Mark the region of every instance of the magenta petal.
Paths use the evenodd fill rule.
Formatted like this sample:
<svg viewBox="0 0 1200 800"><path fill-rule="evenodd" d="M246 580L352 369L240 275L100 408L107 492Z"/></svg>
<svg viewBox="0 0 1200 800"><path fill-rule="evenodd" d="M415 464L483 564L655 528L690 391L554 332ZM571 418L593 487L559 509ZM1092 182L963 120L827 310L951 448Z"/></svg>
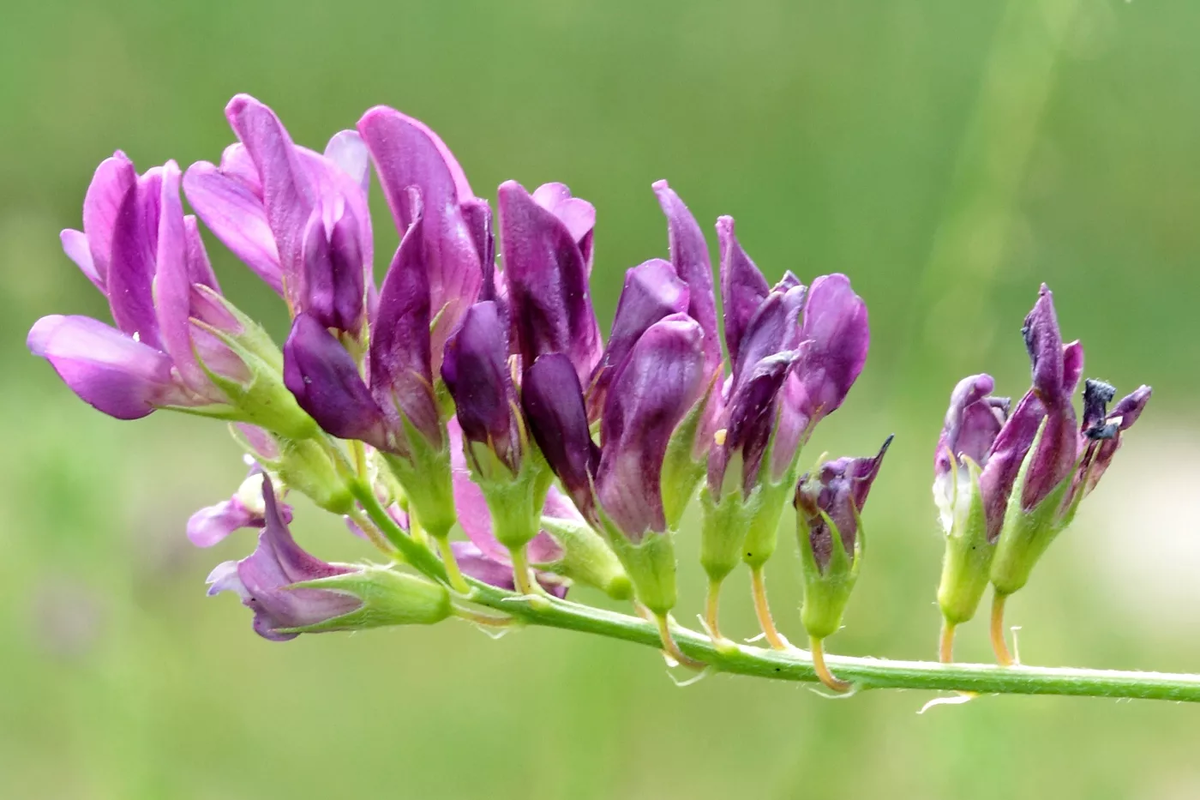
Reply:
<svg viewBox="0 0 1200 800"><path fill-rule="evenodd" d="M953 390L935 455L935 477L950 473L961 457L969 458L982 468L987 465L991 448L1007 417L1009 402L1007 398L994 398L989 395L995 386L991 375L979 374L966 377Z"/></svg>
<svg viewBox="0 0 1200 800"><path fill-rule="evenodd" d="M570 232L560 219L537 204L519 183L510 180L499 187L498 194L502 257L509 289L516 346L525 366L532 364L538 356L561 352L571 359L581 384L589 380L592 370L599 359L602 345L597 321L591 303L584 259Z"/></svg>
<svg viewBox="0 0 1200 800"><path fill-rule="evenodd" d="M262 201L247 184L232 176L224 174L210 163L199 162L190 166L183 180L184 191L192 207L218 239L277 293L283 294L280 258Z"/></svg>
<svg viewBox="0 0 1200 800"><path fill-rule="evenodd" d="M194 389L200 389L210 384L194 356L189 324L192 285L191 270L188 261L189 243L179 193L181 172L174 161L169 161L163 168L158 205L156 264L154 283L155 311L164 349L171 357L185 384Z"/></svg>
<svg viewBox="0 0 1200 800"><path fill-rule="evenodd" d="M441 315L433 345L438 358L446 337L478 295L483 275L474 234L461 212L460 204L473 196L460 167L440 139L422 123L383 105L367 111L358 123L358 129L373 159L398 230L405 231L414 223L417 212L410 200L409 188L415 186L419 191L426 219L423 251L433 316Z"/></svg>
<svg viewBox="0 0 1200 800"><path fill-rule="evenodd" d="M98 286L106 286L109 266L112 257L113 233L117 218L126 195L136 184L137 176L132 162L122 152L118 151L100 164L95 173L84 200L83 217L84 232L87 238Z"/></svg>
<svg viewBox="0 0 1200 800"><path fill-rule="evenodd" d="M190 517L187 524L187 535L192 544L198 547L211 547L223 540L232 532L244 527L250 527L254 522L254 516L235 498L199 510Z"/></svg>
<svg viewBox="0 0 1200 800"><path fill-rule="evenodd" d="M171 380L171 361L164 353L134 340L108 325L87 317L54 315L41 318L30 331L27 344L33 354L47 359L67 385L82 399L102 412L119 419L136 419L148 415L157 406L184 401Z"/></svg>
<svg viewBox="0 0 1200 800"><path fill-rule="evenodd" d="M292 292L291 284L300 272L303 231L315 201L309 179L296 148L284 127L272 110L251 96L239 93L226 106L226 117L254 163L262 183L262 201L268 222L279 253L279 261L288 291Z"/></svg>
<svg viewBox="0 0 1200 800"><path fill-rule="evenodd" d="M339 438L360 440L387 450L383 416L359 374L357 364L341 343L312 316L303 313L297 316L283 350L285 383L301 407L326 431Z"/></svg>
<svg viewBox="0 0 1200 800"><path fill-rule="evenodd" d="M704 389L703 331L696 321L682 314L670 316L647 329L613 379L601 426L602 454L595 477L596 495L604 511L630 540L637 543L650 531L663 531L666 527L660 484L662 466L668 441L679 423L700 397Z"/></svg>
<svg viewBox="0 0 1200 800"><path fill-rule="evenodd" d="M184 219L187 250L186 256L188 273L191 283L206 286L219 294L220 288L213 270L201 235L196 217L192 215L186 215Z"/></svg>
<svg viewBox="0 0 1200 800"><path fill-rule="evenodd" d="M113 319L119 329L143 343L162 350L162 345L154 303L153 289L156 267L156 257L163 168L153 168L146 172L126 194L116 217L112 233L112 257L106 276L106 285Z"/></svg>

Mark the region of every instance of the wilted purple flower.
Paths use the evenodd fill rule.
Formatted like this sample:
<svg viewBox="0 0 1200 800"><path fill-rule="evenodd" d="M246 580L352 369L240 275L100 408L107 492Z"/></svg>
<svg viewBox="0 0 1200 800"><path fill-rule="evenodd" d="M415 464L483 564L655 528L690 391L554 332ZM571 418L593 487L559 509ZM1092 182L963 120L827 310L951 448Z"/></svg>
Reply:
<svg viewBox="0 0 1200 800"><path fill-rule="evenodd" d="M418 192L412 191L413 220L401 243L383 285L369 343L369 383L364 380L353 357L316 317L303 313L297 316L284 348L284 380L300 404L326 431L341 438L362 440L383 451L402 456L411 455L412 445L405 431L404 420L435 449L441 449L444 433L433 393L429 287L424 259L423 220Z"/></svg>
<svg viewBox="0 0 1200 800"><path fill-rule="evenodd" d="M697 322L684 314L674 314L648 327L614 375L600 424L602 445L598 453L589 435L581 388L566 357L560 354L543 355L525 374L522 399L530 427L547 460L589 522L599 526L600 511L629 542L638 543L649 534L666 531L660 475L669 441L677 426L702 395L704 377L703 332Z"/></svg>
<svg viewBox="0 0 1200 800"><path fill-rule="evenodd" d="M423 123L386 106L377 106L364 113L357 126L375 165L398 231L406 236L420 217L424 216L424 233L415 256L424 265L432 319L436 320L431 341L435 374L442 356L443 343L478 297L486 276L491 285L492 252L491 212L485 201L475 198L463 170L441 139ZM414 187L419 191L419 202L410 190Z"/></svg>
<svg viewBox="0 0 1200 800"><path fill-rule="evenodd" d="M236 95L226 107L226 116L240 142L227 148L218 167L205 161L190 166L183 184L190 203L216 236L287 301L293 314L308 313L325 325L358 336L364 323L367 292L372 291L373 240L367 199L368 165L365 146L355 131L343 131L334 136L323 155L295 145L272 109L247 94Z"/></svg>
<svg viewBox="0 0 1200 800"><path fill-rule="evenodd" d="M228 402L226 394L206 375L205 368L233 382L248 382L251 371L212 331L238 336L242 327L223 304L194 219L183 214L179 196L180 170L173 161L138 176L131 161L120 151L98 167L84 203L84 232L65 230L62 235L64 250L108 299L116 328L87 317L54 315L41 318L29 332L28 345L33 354L45 357L76 394L99 410L119 419L137 419L165 406L211 406Z"/></svg>
<svg viewBox="0 0 1200 800"><path fill-rule="evenodd" d="M227 500L201 509L194 513L188 521L186 530L189 540L198 547L211 547L223 540L231 533L241 528L263 528L266 520L263 493L265 474L256 464L237 491ZM285 523L291 523L292 509L282 502L279 506L280 515Z"/></svg>
<svg viewBox="0 0 1200 800"><path fill-rule="evenodd" d="M1084 497L1093 490L1110 464L1121 444L1121 433L1131 427L1140 416L1151 395L1151 387L1144 385L1118 402L1111 412L1106 407L1115 398L1115 388L1100 381L1089 379L1085 382L1084 403L1080 446L1081 458L1070 492L1064 502L1069 507L1075 500L1081 490Z"/></svg>
<svg viewBox="0 0 1200 800"><path fill-rule="evenodd" d="M480 447L492 452L497 460L508 468L510 481L521 470L521 421L515 416L519 409L508 361L507 326L494 300L473 305L464 316L462 325L448 340L440 372L456 405L456 416L477 474L489 477L490 467L480 461L476 448Z"/></svg>
<svg viewBox="0 0 1200 800"><path fill-rule="evenodd" d="M515 352L520 355L523 369L527 369L542 355L561 353L570 358L580 384L587 382L601 354L601 339L589 292L587 262L573 231L554 211L570 209L557 202L548 210L515 181L507 181L498 188L498 205L501 248Z"/></svg>
<svg viewBox="0 0 1200 800"><path fill-rule="evenodd" d="M824 463L815 474L804 474L798 483L795 499L796 508L807 526L813 555L818 568L823 572L828 569L834 550L833 536L839 536L845 553L853 560L856 548L860 515L888 448L893 438L889 436L876 456L865 458L846 457Z"/></svg>
<svg viewBox="0 0 1200 800"><path fill-rule="evenodd" d="M343 592L312 588L294 588L294 584L355 572L352 568L328 564L310 555L297 545L279 512L270 479L263 477L264 525L255 553L240 561L223 562L213 570L207 580L210 596L223 591L234 591L255 614L253 625L255 632L269 640L284 641L299 635L294 629L327 623L353 613L363 605L361 600Z"/></svg>

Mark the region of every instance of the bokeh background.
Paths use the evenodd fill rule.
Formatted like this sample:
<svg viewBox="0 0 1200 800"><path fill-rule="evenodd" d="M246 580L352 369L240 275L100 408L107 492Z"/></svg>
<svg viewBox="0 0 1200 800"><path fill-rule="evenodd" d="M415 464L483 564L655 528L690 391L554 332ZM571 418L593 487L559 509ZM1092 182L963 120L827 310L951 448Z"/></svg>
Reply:
<svg viewBox="0 0 1200 800"><path fill-rule="evenodd" d="M594 295L603 320L610 319L623 269L666 252L665 226L649 184L667 176L709 232L717 214L734 214L743 243L767 274L846 271L870 305L874 337L868 368L843 409L821 426L810 450L867 454L891 431L898 437L867 510L871 553L834 652L913 658L933 656L939 618L933 600L942 547L930 499L930 458L950 388L965 373L990 370L1005 393L1021 394L1029 379L1018 327L1042 280L1053 286L1065 335L1085 340L1089 373L1128 389L1150 382L1156 396L1102 486L1009 608L1026 662L1200 671L1200 320L1200 95L1195 58L1200 6L1192 0L1070 0L827 2L411 2L371 0L177 3L45 1L6 8L0 31L0 776L0 796L15 798L612 797L1191 798L1200 796L1200 709L1161 703L1003 696L917 714L929 694L888 692L831 702L800 686L717 676L678 690L652 650L563 632L530 630L494 642L465 624L266 642L251 634L250 615L229 596L205 600L202 581L214 563L250 552L253 536L235 536L210 552L191 549L182 533L188 514L229 494L243 474L237 448L218 425L160 413L138 423L113 422L81 404L22 343L31 323L48 312L107 314L103 301L58 249L58 230L78 226L82 197L96 163L120 147L140 165L216 158L231 137L221 110L233 93L247 90L274 106L297 141L316 147L371 105L385 102L422 118L443 135L484 197L503 179L564 181L599 208ZM288 322L277 300L212 239L209 246L227 293L281 336ZM296 531L303 544L327 558L369 557L336 521L300 506ZM799 639L795 550L788 532L768 574L782 629ZM699 609L701 593L694 540L682 534L683 620ZM743 575L726 593L728 630L753 632ZM979 621L961 630L960 657L987 660L986 634ZM376 214L381 269L397 238L383 213Z"/></svg>

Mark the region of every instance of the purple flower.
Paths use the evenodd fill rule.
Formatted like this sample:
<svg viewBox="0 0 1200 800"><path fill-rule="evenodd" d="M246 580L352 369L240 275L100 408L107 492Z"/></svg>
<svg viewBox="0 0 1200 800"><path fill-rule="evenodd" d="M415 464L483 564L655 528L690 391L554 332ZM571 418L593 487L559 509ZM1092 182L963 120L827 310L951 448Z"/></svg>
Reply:
<svg viewBox="0 0 1200 800"><path fill-rule="evenodd" d="M1143 385L1117 403L1110 412L1106 406L1115 398L1115 388L1100 381L1090 379L1085 382L1084 405L1080 446L1082 455L1072 486L1065 502L1069 507L1081 491L1084 497L1093 490L1110 464L1121 444L1121 433L1131 427L1140 416L1151 395L1151 387Z"/></svg>
<svg viewBox="0 0 1200 800"><path fill-rule="evenodd" d="M674 314L648 327L614 375L602 417L599 453L590 438L581 390L567 359L561 355L544 355L526 372L523 384L524 409L534 436L548 462L589 522L599 526L601 513L629 541L636 544L650 534L666 531L661 484L661 473L668 443L682 419L701 397L704 377L703 332L698 323L684 314Z"/></svg>
<svg viewBox="0 0 1200 800"><path fill-rule="evenodd" d="M226 116L240 142L227 148L218 167L203 161L190 167L183 184L190 203L215 235L277 292L285 297L293 314L309 313L327 327L359 336L365 317L365 301L372 284L373 241L366 191L368 179L366 148L356 132L346 130L334 136L323 155L295 145L273 110L245 94L235 96L226 107Z"/></svg>
<svg viewBox="0 0 1200 800"><path fill-rule="evenodd" d="M383 285L369 343L369 382L364 380L353 357L318 318L304 312L297 316L284 348L284 380L298 402L326 431L341 438L362 440L383 451L405 457L410 456L414 445L406 432L406 423L434 449L441 449L445 436L433 393L429 287L424 260L423 219L419 197L414 189L411 201L413 220L401 243Z"/></svg>
<svg viewBox="0 0 1200 800"><path fill-rule="evenodd" d="M264 525L255 553L239 561L222 563L213 570L207 580L210 596L223 591L234 591L254 613L253 629L261 636L272 641L284 641L297 637L299 629L333 622L358 610L364 604L358 598L344 592L312 588L296 588L295 584L353 573L355 569L326 563L310 555L297 545L279 512L270 479L263 477Z"/></svg>
<svg viewBox="0 0 1200 800"><path fill-rule="evenodd" d="M833 557L834 545L833 537L839 535L844 552L853 560L856 550L860 515L888 448L893 438L889 436L876 456L864 458L846 457L824 463L815 474L804 474L798 483L795 499L796 508L808 530L813 556L820 571L825 573Z"/></svg>
<svg viewBox="0 0 1200 800"><path fill-rule="evenodd" d="M1008 416L1011 403L1009 399L990 396L995 382L989 374L970 375L958 383L953 392L935 454L935 471L934 494L944 529L948 535L954 525L955 507L959 502L968 503L972 493L972 481L968 465L971 461L981 470L987 466L991 456L991 449Z"/></svg>
<svg viewBox="0 0 1200 800"><path fill-rule="evenodd" d="M520 423L515 414L519 406L508 364L507 326L494 300L473 305L464 317L462 325L448 340L440 372L456 405L456 413L476 474L489 475L489 467L480 461L476 448L490 450L498 460L508 468L507 480L512 480L521 469L521 438Z"/></svg>
<svg viewBox="0 0 1200 800"><path fill-rule="evenodd" d="M783 480L793 466L800 448L819 420L839 407L864 365L870 338L866 308L844 275L819 276L809 291L789 272L772 288L738 242L731 217L721 217L717 225L721 249L721 284L725 313L725 336L734 370L726 390L725 437L711 452L709 463L709 491L718 499L725 490L727 468L736 455L742 492L746 497L764 479L773 484ZM771 456L768 474L761 475L762 462L769 449Z"/></svg>
<svg viewBox="0 0 1200 800"><path fill-rule="evenodd" d="M41 318L30 331L27 344L33 354L47 358L64 381L82 399L108 415L121 419L137 419L165 406L211 406L228 402L227 395L210 380L205 368L232 382L245 382L251 377L246 365L213 333L242 334L240 324L223 305L194 218L184 216L179 196L180 171L173 161L138 176L131 161L120 151L100 165L84 200L84 231L65 230L62 235L64 250L108 299L116 328L87 317L54 315Z"/></svg>
<svg viewBox="0 0 1200 800"><path fill-rule="evenodd" d="M561 353L570 359L580 383L587 381L601 354L601 337L589 294L587 263L575 234L564 220L543 206L518 183L509 180L498 188L498 202L501 246L514 346L526 370L542 355Z"/></svg>
<svg viewBox="0 0 1200 800"><path fill-rule="evenodd" d="M186 530L189 540L197 547L211 547L223 540L231 533L241 528L263 528L266 523L266 509L263 496L265 473L256 465L236 492L227 500L201 509L194 513L188 521ZM279 504L279 510L284 523L291 523L292 509L285 504Z"/></svg>
<svg viewBox="0 0 1200 800"><path fill-rule="evenodd" d="M417 120L385 106L376 106L365 113L356 125L377 169L397 230L406 236L420 217L425 216L424 233L415 256L423 266L427 281L431 318L437 319L430 346L435 359L440 362L444 342L478 297L486 275L491 284L492 239L490 210L485 202L474 197L463 170L437 134ZM415 186L419 196L409 191Z"/></svg>

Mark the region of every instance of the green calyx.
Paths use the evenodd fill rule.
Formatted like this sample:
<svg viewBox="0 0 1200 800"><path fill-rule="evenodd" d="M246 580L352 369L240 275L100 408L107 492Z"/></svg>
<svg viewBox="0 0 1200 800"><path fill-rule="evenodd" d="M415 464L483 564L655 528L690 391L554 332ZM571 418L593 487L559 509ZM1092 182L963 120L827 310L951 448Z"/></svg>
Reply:
<svg viewBox="0 0 1200 800"><path fill-rule="evenodd" d="M981 470L973 460L963 459L969 475L969 495L963 496L956 474L949 477L956 481L950 510L951 526L947 533L942 575L937 596L939 606L946 621L953 624L960 624L972 619L990 579L990 569L996 550L995 544L987 540L987 521L979 482Z"/></svg>
<svg viewBox="0 0 1200 800"><path fill-rule="evenodd" d="M553 476L542 459L531 453L520 459L519 469L515 475L507 465L499 459L492 449L481 443L464 441L465 455L473 477L483 494L492 519L494 535L499 543L509 549L522 548L536 536L541 526L541 512Z"/></svg>
<svg viewBox="0 0 1200 800"><path fill-rule="evenodd" d="M676 569L677 565L671 531L657 532L649 531L639 543L633 543L606 518L602 518L602 523L612 548L623 566L633 586L635 596L640 603L657 616L666 615L677 603Z"/></svg>
<svg viewBox="0 0 1200 800"><path fill-rule="evenodd" d="M353 572L292 584L289 589L311 589L335 592L356 598L362 605L352 612L311 625L280 630L284 633L303 633L356 630L396 625L433 624L448 618L453 611L449 592L445 587L425 578L379 566L367 565Z"/></svg>
<svg viewBox="0 0 1200 800"><path fill-rule="evenodd" d="M344 515L350 512L353 506L353 497L347 480L331 457L329 451L313 439L284 439L276 437L280 452L279 458L267 466L278 474L285 484L300 491L321 508L337 515Z"/></svg>
<svg viewBox="0 0 1200 800"><path fill-rule="evenodd" d="M550 533L563 549L564 555L560 560L549 563L534 563L535 567L556 573L599 589L615 600L626 600L632 595L633 589L630 579L615 553L593 529L584 522L577 520L543 517L539 526Z"/></svg>
<svg viewBox="0 0 1200 800"><path fill-rule="evenodd" d="M997 543L995 557L991 565L990 578L997 592L1004 595L1012 594L1024 587L1034 566L1054 540L1073 520L1083 494L1080 490L1068 508L1064 502L1078 471L1078 464L1050 493L1031 509L1025 510L1022 500L1032 462L1046 425L1044 419L1036 437L1022 464L1007 504L1003 528Z"/></svg>
<svg viewBox="0 0 1200 800"><path fill-rule="evenodd" d="M706 472L706 461L704 457L696 458L697 442L701 424L705 415L712 388L710 384L709 390L705 392L675 429L669 439L660 473L660 488L663 504L664 516L668 529L676 530L687 506L690 502Z"/></svg>
<svg viewBox="0 0 1200 800"><path fill-rule="evenodd" d="M318 434L319 428L313 419L302 409L284 383L282 374L283 360L282 353L262 327L245 315L221 295L205 289L212 301L220 305L237 323L241 332L234 334L195 320L194 324L217 338L238 357L251 375L246 381L240 381L224 376L210 369L196 352L196 360L208 379L226 396L227 403L183 409L192 414L227 420L251 423L290 439L307 439Z"/></svg>
<svg viewBox="0 0 1200 800"><path fill-rule="evenodd" d="M839 529L823 510L822 515L832 540L829 562L823 568L817 561L813 547L810 527L802 514L797 514L797 535L801 556L801 564L804 581L804 597L801 609L801 619L809 635L816 639L824 639L840 629L844 611L858 576L864 545L863 525L855 510L857 532L853 554L847 554Z"/></svg>
<svg viewBox="0 0 1200 800"><path fill-rule="evenodd" d="M407 500L408 510L416 524L436 539L446 539L457 519L453 494L450 451L447 438L443 433L441 445L435 447L415 428L407 418L401 415L408 457L384 452L383 459Z"/></svg>

